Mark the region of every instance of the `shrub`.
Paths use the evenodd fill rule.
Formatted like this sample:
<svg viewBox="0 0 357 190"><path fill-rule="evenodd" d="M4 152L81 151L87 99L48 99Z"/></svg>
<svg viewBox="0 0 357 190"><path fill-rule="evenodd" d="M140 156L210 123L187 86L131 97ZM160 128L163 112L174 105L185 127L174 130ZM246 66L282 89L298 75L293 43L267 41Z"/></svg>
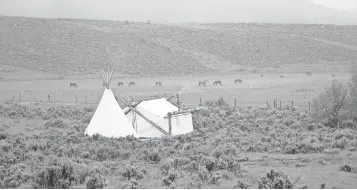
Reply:
<svg viewBox="0 0 357 190"><path fill-rule="evenodd" d="M105 186L106 188L106 180L100 173L96 172L92 174L89 178L86 184L86 188L89 189L104 189Z"/></svg>
<svg viewBox="0 0 357 190"><path fill-rule="evenodd" d="M134 179L130 181L130 184L124 184L119 188L124 189L139 189L139 182Z"/></svg>
<svg viewBox="0 0 357 190"><path fill-rule="evenodd" d="M128 180L134 179L138 180L143 179L146 173L146 170L142 168L137 166L129 165L130 166L126 166L123 173L122 174L123 177Z"/></svg>
<svg viewBox="0 0 357 190"><path fill-rule="evenodd" d="M75 180L74 169L73 165L69 162L61 162L59 163L53 163L50 165L46 167L41 171L36 174L34 181L33 188L39 189L40 188L44 188L48 189L53 188L59 189L59 188L63 189L67 189L71 187L74 184Z"/></svg>
<svg viewBox="0 0 357 190"><path fill-rule="evenodd" d="M158 163L160 162L162 158L161 157L158 151L156 150L152 150L154 151L144 151L144 155L143 158L144 160L152 162L157 164Z"/></svg>
<svg viewBox="0 0 357 190"><path fill-rule="evenodd" d="M174 187L172 186L176 183L174 183L179 176L178 175L177 171L173 169L172 169L168 172L167 176L163 177L162 181L164 186Z"/></svg>
<svg viewBox="0 0 357 190"><path fill-rule="evenodd" d="M348 85L349 89L348 100L348 106L351 116L355 118L357 122L357 65L355 64L351 69L351 74L352 74L350 82Z"/></svg>
<svg viewBox="0 0 357 190"><path fill-rule="evenodd" d="M92 172L91 168L86 165L82 164L77 164L79 165L76 165L75 169L75 173L77 174L79 179L78 179L80 184L83 184L88 176L90 176Z"/></svg>
<svg viewBox="0 0 357 190"><path fill-rule="evenodd" d="M345 164L339 168L340 171L349 172L351 172L352 169L351 166L350 166L346 164Z"/></svg>
<svg viewBox="0 0 357 190"><path fill-rule="evenodd" d="M46 130L48 128L66 128L67 126L67 124L63 123L65 122L59 119L54 119L52 120L51 120L45 123Z"/></svg>
<svg viewBox="0 0 357 190"><path fill-rule="evenodd" d="M326 188L326 184L324 183L320 185L320 189L325 189Z"/></svg>
<svg viewBox="0 0 357 190"><path fill-rule="evenodd" d="M239 180L238 180L236 184L233 188L236 189L249 189L251 186L248 184Z"/></svg>
<svg viewBox="0 0 357 190"><path fill-rule="evenodd" d="M293 183L289 180L288 176L280 172L277 172L273 170L270 170L270 172L266 173L266 176L262 177L258 183L258 189L292 189L293 187Z"/></svg>
<svg viewBox="0 0 357 190"><path fill-rule="evenodd" d="M221 172L219 171L215 171L217 172L214 172L211 176L210 180L209 180L211 184L219 184L219 183L222 179L223 177Z"/></svg>
<svg viewBox="0 0 357 190"><path fill-rule="evenodd" d="M335 80L334 80L329 88L326 88L319 96L319 97L313 100L313 111L314 115L318 117L319 119L323 118L327 119L327 124L332 127L339 127L340 124L341 112L346 105L347 90L346 86L342 83Z"/></svg>
<svg viewBox="0 0 357 190"><path fill-rule="evenodd" d="M6 139L8 136L8 134L4 132L0 132L0 140Z"/></svg>

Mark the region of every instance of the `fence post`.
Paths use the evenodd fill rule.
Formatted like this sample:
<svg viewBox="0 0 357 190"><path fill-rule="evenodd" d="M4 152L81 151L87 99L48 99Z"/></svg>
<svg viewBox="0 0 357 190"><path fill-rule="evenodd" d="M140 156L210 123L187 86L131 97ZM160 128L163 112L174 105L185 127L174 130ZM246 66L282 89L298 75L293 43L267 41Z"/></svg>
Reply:
<svg viewBox="0 0 357 190"><path fill-rule="evenodd" d="M12 102L16 101L15 100L15 96L12 97Z"/></svg>
<svg viewBox="0 0 357 190"><path fill-rule="evenodd" d="M311 103L309 101L309 113L311 110Z"/></svg>
<svg viewBox="0 0 357 190"><path fill-rule="evenodd" d="M235 109L237 106L237 99L235 97L234 104Z"/></svg>
<svg viewBox="0 0 357 190"><path fill-rule="evenodd" d="M199 106L202 106L202 98L200 96L200 102Z"/></svg>
<svg viewBox="0 0 357 190"><path fill-rule="evenodd" d="M274 99L274 108L277 108L277 101L278 100Z"/></svg>
<svg viewBox="0 0 357 190"><path fill-rule="evenodd" d="M294 105L294 101L292 101L292 110L293 112Z"/></svg>
<svg viewBox="0 0 357 190"><path fill-rule="evenodd" d="M180 106L179 95L177 93L176 97L177 95L177 101L178 109L181 110Z"/></svg>
<svg viewBox="0 0 357 190"><path fill-rule="evenodd" d="M273 99L273 108L275 108L275 99Z"/></svg>
<svg viewBox="0 0 357 190"><path fill-rule="evenodd" d="M19 94L19 102L21 102L21 94Z"/></svg>
<svg viewBox="0 0 357 190"><path fill-rule="evenodd" d="M75 93L75 103L77 103L77 95Z"/></svg>
<svg viewBox="0 0 357 190"><path fill-rule="evenodd" d="M282 109L282 105L280 100L280 109Z"/></svg>
<svg viewBox="0 0 357 190"><path fill-rule="evenodd" d="M270 106L267 100L266 102L267 105L270 109Z"/></svg>
<svg viewBox="0 0 357 190"><path fill-rule="evenodd" d="M50 95L49 93L48 96L48 102L51 102Z"/></svg>
<svg viewBox="0 0 357 190"><path fill-rule="evenodd" d="M171 113L168 113L168 120L169 124L168 122L169 126L169 134L172 135L172 130L171 119L172 117Z"/></svg>
<svg viewBox="0 0 357 190"><path fill-rule="evenodd" d="M89 102L88 101L88 95L86 93L85 103Z"/></svg>

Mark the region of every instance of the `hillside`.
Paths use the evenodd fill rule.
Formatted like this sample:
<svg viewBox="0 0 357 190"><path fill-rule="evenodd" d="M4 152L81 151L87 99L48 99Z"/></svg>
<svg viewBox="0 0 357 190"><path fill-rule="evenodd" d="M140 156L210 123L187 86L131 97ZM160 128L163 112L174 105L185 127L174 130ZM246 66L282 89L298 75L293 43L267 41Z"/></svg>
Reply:
<svg viewBox="0 0 357 190"><path fill-rule="evenodd" d="M211 24L195 26L180 26L138 23L127 23L116 21L75 20L63 19L44 19L0 16L0 64L9 65L67 75L83 75L96 73L99 69L107 66L111 61L117 65L118 74L127 75L179 75L203 73L222 71L233 71L243 67L277 67L290 64L318 64L351 63L357 59L357 38L355 34L357 26L307 25L247 24Z"/></svg>

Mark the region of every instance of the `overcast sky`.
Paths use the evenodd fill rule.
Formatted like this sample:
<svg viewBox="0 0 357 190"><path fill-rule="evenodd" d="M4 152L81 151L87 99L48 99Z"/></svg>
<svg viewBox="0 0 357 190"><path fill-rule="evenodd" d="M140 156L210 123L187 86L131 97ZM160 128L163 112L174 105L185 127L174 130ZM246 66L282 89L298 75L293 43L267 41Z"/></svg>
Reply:
<svg viewBox="0 0 357 190"><path fill-rule="evenodd" d="M53 18L80 18L101 19L120 20L143 21L151 20L153 22L262 22L285 23L320 23L343 24L357 24L357 0L0 0L0 14L10 16L23 16Z"/></svg>

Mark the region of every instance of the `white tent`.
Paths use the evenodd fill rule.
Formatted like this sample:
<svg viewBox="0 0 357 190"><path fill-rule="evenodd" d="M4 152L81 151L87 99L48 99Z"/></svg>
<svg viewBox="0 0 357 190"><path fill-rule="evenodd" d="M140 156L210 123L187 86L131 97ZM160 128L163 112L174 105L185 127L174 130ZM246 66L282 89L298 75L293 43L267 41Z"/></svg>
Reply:
<svg viewBox="0 0 357 190"><path fill-rule="evenodd" d="M185 112L183 111L179 113L179 109L164 98L158 99L146 101L142 101L135 105L134 111L129 108L125 108L126 115L133 127L138 137L160 137L164 135L179 135L188 133L193 131L192 115L189 111Z"/></svg>
<svg viewBox="0 0 357 190"><path fill-rule="evenodd" d="M125 137L130 135L137 136L132 126L125 115L123 111L116 100L113 92L109 89L109 85L111 77L109 74L108 77L104 77L104 75L102 75L105 87L103 95L93 116L88 126L85 131L85 134L91 135L98 134L107 137Z"/></svg>

